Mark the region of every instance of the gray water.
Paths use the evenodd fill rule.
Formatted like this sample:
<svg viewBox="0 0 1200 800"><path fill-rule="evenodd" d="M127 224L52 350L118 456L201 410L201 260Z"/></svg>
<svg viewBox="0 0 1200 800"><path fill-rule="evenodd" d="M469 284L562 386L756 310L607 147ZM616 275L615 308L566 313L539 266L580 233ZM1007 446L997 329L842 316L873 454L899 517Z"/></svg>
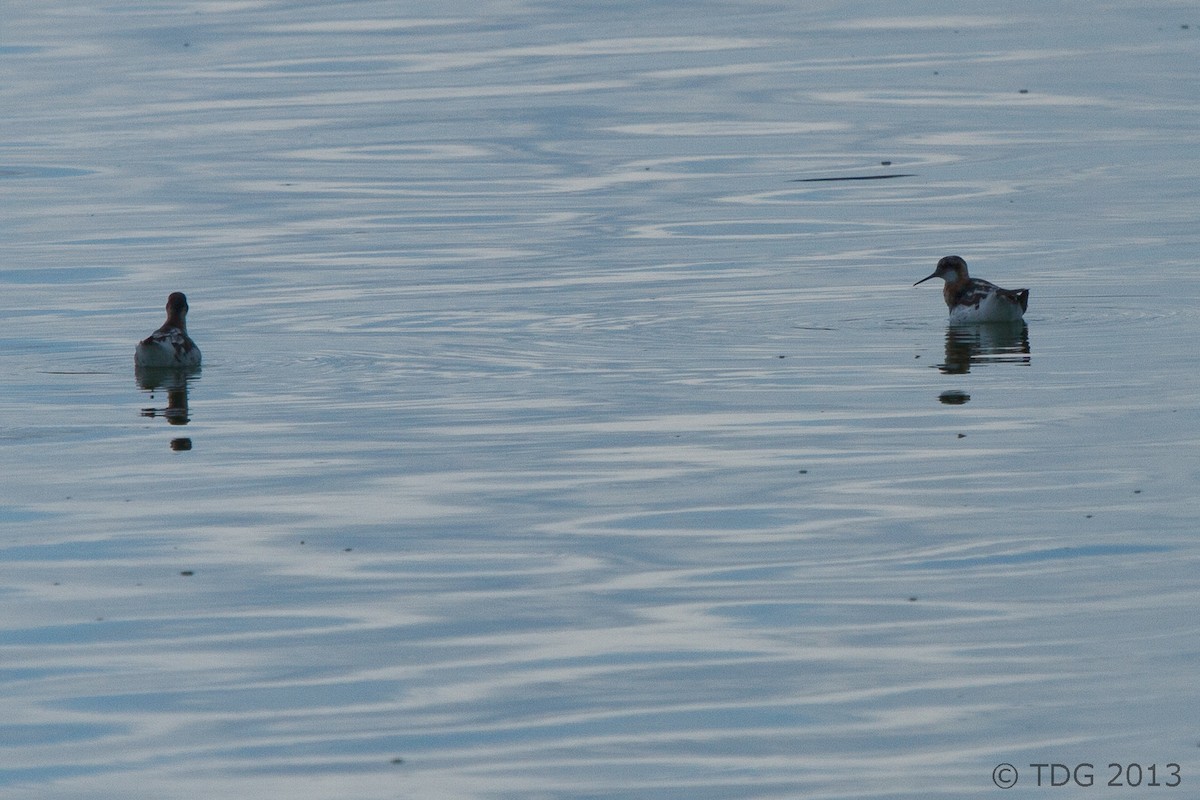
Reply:
<svg viewBox="0 0 1200 800"><path fill-rule="evenodd" d="M955 3L287 3L251 2L19 4L0 26L0 190L5 198L0 279L0 794L7 798L906 798L994 796L993 768L1011 762L1025 792L1039 792L1032 763L1095 764L1093 794L1142 796L1200 771L1197 298L1200 15L1176 2L1003 3L978 14ZM1032 293L1025 329L949 330L936 282L912 288L948 252L965 256L976 275ZM204 370L173 386L138 384L132 345L161 323L167 293L187 291ZM1111 763L1139 765L1140 789L1110 789Z"/></svg>

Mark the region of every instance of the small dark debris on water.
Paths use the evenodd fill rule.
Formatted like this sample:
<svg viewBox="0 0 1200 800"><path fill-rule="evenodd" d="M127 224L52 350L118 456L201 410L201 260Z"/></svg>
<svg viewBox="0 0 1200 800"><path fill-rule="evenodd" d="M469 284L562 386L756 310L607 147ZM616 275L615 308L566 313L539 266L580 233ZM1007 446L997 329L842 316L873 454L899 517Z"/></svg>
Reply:
<svg viewBox="0 0 1200 800"><path fill-rule="evenodd" d="M958 439L965 438L967 434L959 433L956 435Z"/></svg>
<svg viewBox="0 0 1200 800"><path fill-rule="evenodd" d="M798 472L798 474L807 474L809 470L805 469L800 469Z"/></svg>
<svg viewBox="0 0 1200 800"><path fill-rule="evenodd" d="M948 390L941 393L938 398L941 403L948 405L961 405L967 403L970 399L970 395L964 391L958 390Z"/></svg>
<svg viewBox="0 0 1200 800"><path fill-rule="evenodd" d="M1028 94L1030 90L1026 89L1020 89L1019 92L1021 94Z"/></svg>
<svg viewBox="0 0 1200 800"><path fill-rule="evenodd" d="M344 548L343 552L352 552L353 550L353 548L347 547L348 548Z"/></svg>
<svg viewBox="0 0 1200 800"><path fill-rule="evenodd" d="M786 358L786 355L778 355L778 359L782 359Z"/></svg>
<svg viewBox="0 0 1200 800"><path fill-rule="evenodd" d="M1134 494L1140 494L1142 490L1138 489L1133 491Z"/></svg>
<svg viewBox="0 0 1200 800"><path fill-rule="evenodd" d="M893 161L887 160L883 161L881 161L881 165L884 166L891 166Z"/></svg>
<svg viewBox="0 0 1200 800"><path fill-rule="evenodd" d="M918 598L917 596L911 596L907 598L909 602L915 602L919 599Z"/></svg>
<svg viewBox="0 0 1200 800"><path fill-rule="evenodd" d="M391 759L390 763L394 765L399 765L404 763L404 759L399 757Z"/></svg>
<svg viewBox="0 0 1200 800"><path fill-rule="evenodd" d="M194 571L190 570L184 570L180 572L181 577L182 576L192 576L194 575Z"/></svg>

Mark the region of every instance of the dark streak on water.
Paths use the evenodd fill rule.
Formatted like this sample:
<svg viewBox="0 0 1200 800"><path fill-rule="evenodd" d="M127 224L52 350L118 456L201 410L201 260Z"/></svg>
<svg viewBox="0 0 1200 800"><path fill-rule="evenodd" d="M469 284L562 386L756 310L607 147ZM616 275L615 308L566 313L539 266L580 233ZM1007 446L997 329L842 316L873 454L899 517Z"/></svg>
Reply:
<svg viewBox="0 0 1200 800"><path fill-rule="evenodd" d="M894 178L911 177L916 175L912 173L895 173L897 174L847 176L795 179L790 182L826 182L849 181L860 181L890 179Z"/></svg>

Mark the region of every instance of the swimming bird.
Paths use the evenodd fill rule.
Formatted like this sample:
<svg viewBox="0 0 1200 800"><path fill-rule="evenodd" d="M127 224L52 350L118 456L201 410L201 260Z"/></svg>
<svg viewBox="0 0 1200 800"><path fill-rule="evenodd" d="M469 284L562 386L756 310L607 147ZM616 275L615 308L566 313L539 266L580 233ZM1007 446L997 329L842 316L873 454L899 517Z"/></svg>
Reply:
<svg viewBox="0 0 1200 800"><path fill-rule="evenodd" d="M186 297L182 292L174 292L169 295L166 305L167 318L164 324L148 337L140 342L135 349L135 366L147 368L190 368L199 366L201 361L201 351L188 335L186 329L186 316L189 308Z"/></svg>
<svg viewBox="0 0 1200 800"><path fill-rule="evenodd" d="M1015 322L1021 320L1028 305L1029 289L1010 290L1001 288L985 280L969 277L966 261L955 254L940 259L933 273L914 284L915 286L933 278L941 278L945 281L944 298L949 310L950 323L960 323Z"/></svg>

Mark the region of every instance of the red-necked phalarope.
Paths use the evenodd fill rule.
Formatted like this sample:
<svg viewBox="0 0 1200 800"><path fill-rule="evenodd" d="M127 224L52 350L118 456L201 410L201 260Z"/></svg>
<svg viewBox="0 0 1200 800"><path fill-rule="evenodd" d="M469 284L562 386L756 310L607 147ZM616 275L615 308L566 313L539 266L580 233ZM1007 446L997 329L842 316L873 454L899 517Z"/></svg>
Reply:
<svg viewBox="0 0 1200 800"><path fill-rule="evenodd" d="M187 297L181 292L174 292L168 296L166 307L167 318L164 324L136 346L134 360L136 366L151 368L186 368L199 366L201 361L201 352L186 331L186 315L188 311Z"/></svg>
<svg viewBox="0 0 1200 800"><path fill-rule="evenodd" d="M950 322L958 323L1012 322L1021 320L1028 305L1029 289L1010 290L1001 288L987 281L969 276L966 262L959 256L952 255L941 258L932 274L914 284L915 286L933 278L944 278L944 299L949 308Z"/></svg>

